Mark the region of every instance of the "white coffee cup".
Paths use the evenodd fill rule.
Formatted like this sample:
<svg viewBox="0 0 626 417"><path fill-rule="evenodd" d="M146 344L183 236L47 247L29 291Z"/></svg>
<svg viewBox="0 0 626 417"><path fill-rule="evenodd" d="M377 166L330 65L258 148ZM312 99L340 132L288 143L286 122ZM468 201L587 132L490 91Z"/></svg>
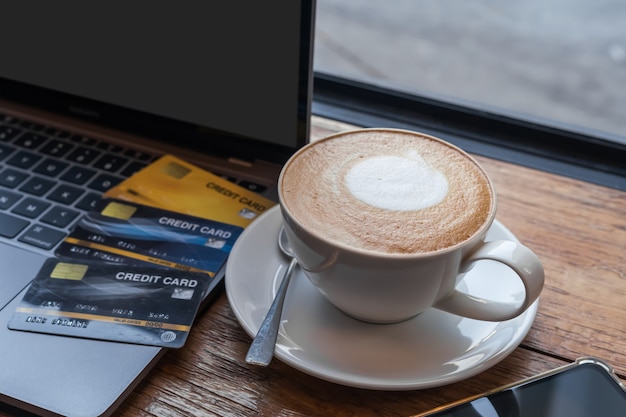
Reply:
<svg viewBox="0 0 626 417"><path fill-rule="evenodd" d="M543 287L544 273L540 261L530 249L515 241L485 241L485 237L496 216L496 193L486 173L473 158L455 146L432 136L399 129L362 129L333 135L307 145L295 153L284 166L279 179L279 199L285 230L299 264L311 282L333 305L354 318L373 323L392 323L409 319L431 307L469 318L492 321L504 321L520 315L537 299ZM476 297L457 289L461 274L474 262L489 259L508 265L519 277L525 289L524 302L490 300ZM498 281L498 276L484 276L484 280Z"/></svg>

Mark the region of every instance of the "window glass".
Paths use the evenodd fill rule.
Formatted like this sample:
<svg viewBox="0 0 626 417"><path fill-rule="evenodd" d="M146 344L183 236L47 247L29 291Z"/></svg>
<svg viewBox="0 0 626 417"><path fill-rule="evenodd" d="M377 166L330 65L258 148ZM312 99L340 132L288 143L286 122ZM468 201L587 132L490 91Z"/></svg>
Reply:
<svg viewBox="0 0 626 417"><path fill-rule="evenodd" d="M405 0L382 1L361 0L317 0L315 67L316 71L426 96L432 97L528 119L598 134L612 140L626 144L626 2L618 0L526 0L522 2L490 0Z"/></svg>

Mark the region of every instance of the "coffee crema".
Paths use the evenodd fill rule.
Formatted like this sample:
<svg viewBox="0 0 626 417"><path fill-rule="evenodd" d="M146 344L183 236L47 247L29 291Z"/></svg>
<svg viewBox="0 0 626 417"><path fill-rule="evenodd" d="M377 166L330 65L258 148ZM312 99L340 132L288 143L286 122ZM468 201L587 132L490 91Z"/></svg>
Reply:
<svg viewBox="0 0 626 417"><path fill-rule="evenodd" d="M297 221L316 234L350 247L382 253L400 254L433 252L453 246L470 238L485 224L495 207L495 198L488 178L473 158L451 145L430 136L402 130L384 129L370 129L338 134L311 144L296 153L284 167L279 186L282 202Z"/></svg>

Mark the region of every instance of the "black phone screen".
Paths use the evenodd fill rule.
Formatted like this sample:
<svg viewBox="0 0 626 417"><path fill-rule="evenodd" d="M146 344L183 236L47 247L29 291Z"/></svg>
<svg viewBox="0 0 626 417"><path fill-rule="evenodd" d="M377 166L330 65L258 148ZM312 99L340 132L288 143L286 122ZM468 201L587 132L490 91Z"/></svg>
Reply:
<svg viewBox="0 0 626 417"><path fill-rule="evenodd" d="M584 363L566 370L510 388L428 415L434 417L621 417L626 417L626 392L606 370L593 363Z"/></svg>

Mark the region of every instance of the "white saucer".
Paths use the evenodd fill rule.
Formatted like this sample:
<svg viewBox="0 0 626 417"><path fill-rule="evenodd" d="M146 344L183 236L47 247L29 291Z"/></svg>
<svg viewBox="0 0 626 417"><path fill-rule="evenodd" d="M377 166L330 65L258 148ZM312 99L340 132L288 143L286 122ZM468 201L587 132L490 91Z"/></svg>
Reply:
<svg viewBox="0 0 626 417"><path fill-rule="evenodd" d="M520 316L505 322L492 323L463 318L437 310L431 309L408 321L396 324L378 325L361 322L348 317L333 306L321 296L300 270L296 269L287 293L275 352L275 356L285 363L304 372L328 381L355 387L383 390L406 390L428 388L452 383L475 375L493 366L513 351L525 337L536 316L538 301ZM277 246L277 236L281 222L280 207L276 206L265 213L250 225L238 239L229 257L225 281L227 296L235 315L246 332L253 338L268 310L288 262ZM518 279L510 269L493 261L480 261L466 274L462 284L471 294L505 298L518 290L523 291ZM496 221L489 232L488 239L517 239L510 231ZM485 284L471 281L485 274L499 274L502 285Z"/></svg>

